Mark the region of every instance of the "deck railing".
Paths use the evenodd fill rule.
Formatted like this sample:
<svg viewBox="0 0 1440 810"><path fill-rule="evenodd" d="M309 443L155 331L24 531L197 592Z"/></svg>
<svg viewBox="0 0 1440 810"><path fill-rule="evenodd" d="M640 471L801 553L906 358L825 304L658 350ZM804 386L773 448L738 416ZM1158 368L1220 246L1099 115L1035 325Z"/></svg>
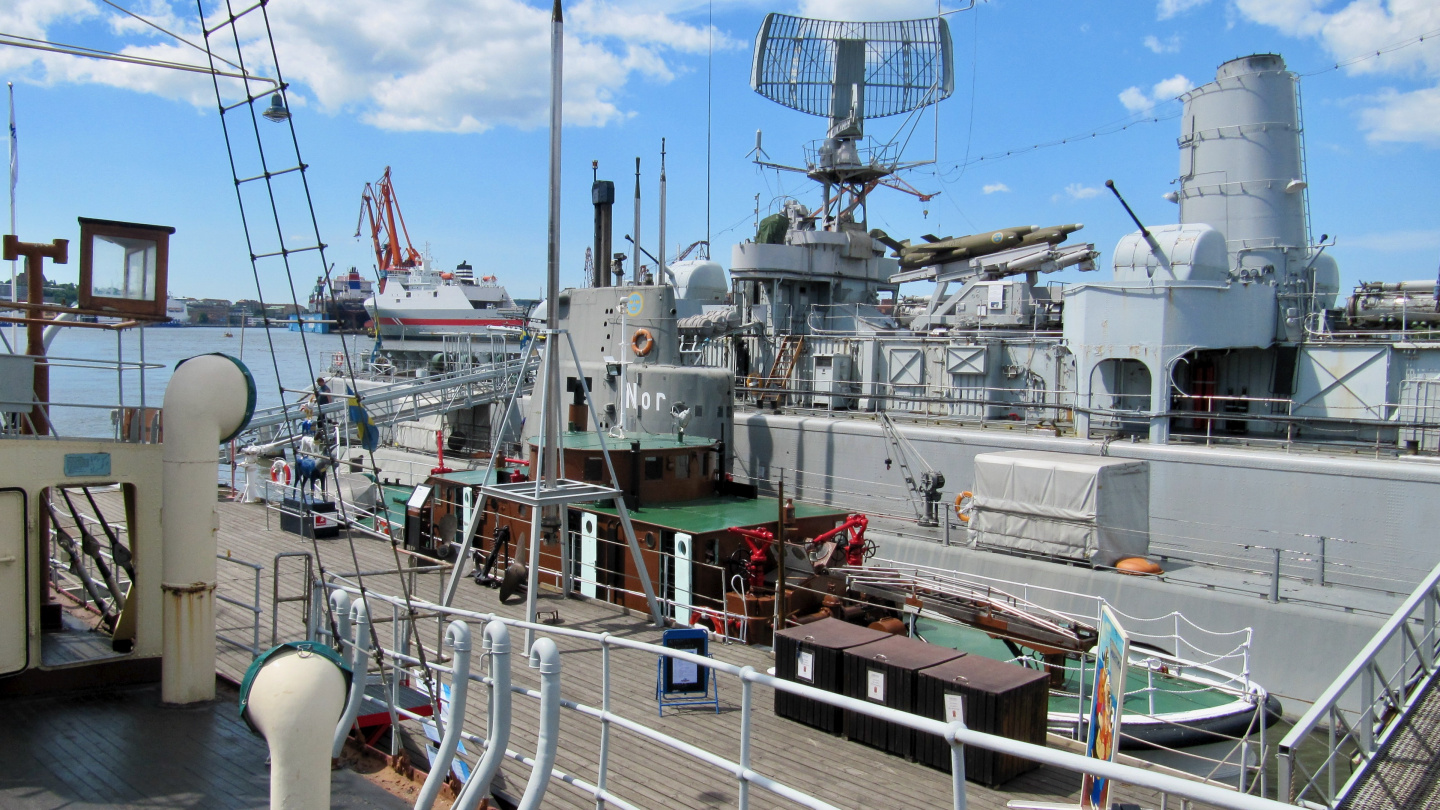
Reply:
<svg viewBox="0 0 1440 810"><path fill-rule="evenodd" d="M829 809L835 806L756 770L751 760L753 721L756 704L753 686L769 687L949 740L952 751L952 805L959 810L967 806L963 745L972 745L1063 769L1094 774L1125 784L1155 790L1167 795L1237 810L1280 810L1288 805L1202 783L971 730L960 722L947 723L766 675L749 666L739 666L655 644L598 633L531 623L415 600L406 601L367 589L364 595L374 611L381 602L407 611L414 609L443 619L500 623L540 635L580 639L599 645L602 662L599 707L563 700L562 707L600 723L600 752L594 784L575 775L553 771L551 779L589 794L599 802L623 808L635 805L608 789L609 758L604 755L618 729L685 754L733 777L737 782L738 808L749 808L751 787L759 788L804 807ZM613 712L611 652L620 649L666 656L713 670L740 683L741 702L738 757L733 760L677 738L661 730ZM382 650L387 667L412 668L420 662L401 650ZM345 584L326 586L361 598L361 589ZM442 677L453 669L430 660L425 666ZM539 691L512 686L511 692L539 700ZM472 682L491 685L492 680L474 672L468 676ZM526 763L533 761L519 753L506 751L506 757ZM464 738L483 745L481 737L467 733Z"/></svg>
<svg viewBox="0 0 1440 810"><path fill-rule="evenodd" d="M1440 565L1436 566L1282 740L1278 746L1280 796L1303 806L1333 808L1339 806L1368 774L1377 754L1398 728L1440 669L1440 635L1437 631L1437 612L1440 608ZM1324 756L1310 769L1302 758L1318 743L1311 736L1317 732L1323 735Z"/></svg>

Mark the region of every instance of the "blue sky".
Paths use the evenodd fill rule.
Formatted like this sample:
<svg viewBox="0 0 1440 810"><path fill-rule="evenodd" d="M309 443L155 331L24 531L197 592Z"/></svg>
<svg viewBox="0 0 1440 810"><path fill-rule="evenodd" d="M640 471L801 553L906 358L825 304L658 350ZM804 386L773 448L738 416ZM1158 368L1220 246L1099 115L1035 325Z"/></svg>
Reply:
<svg viewBox="0 0 1440 810"><path fill-rule="evenodd" d="M955 44L955 93L939 106L938 145L930 118L911 137L906 158L939 160L904 179L935 197L927 203L883 188L872 199L870 224L900 237L962 234L1020 224L1086 223L1078 236L1097 243L1106 277L1114 244L1133 227L1103 185L1112 178L1146 224L1174 222L1177 208L1162 199L1177 172L1178 91L1211 80L1220 62L1254 52L1280 52L1302 79L1313 231L1334 235L1343 282L1436 277L1440 247L1440 5L1430 0L996 0L948 16ZM368 238L354 239L361 188L391 165L410 235L444 267L463 260L501 279L515 296L535 296L543 284L546 228L548 7L512 0L272 0L270 12L321 233L337 270L373 264ZM752 39L767 10L830 18L905 19L935 12L933 3L898 0L804 0L798 3L587 0L568 4L562 228L562 282L577 284L591 235L591 160L617 185L616 250L631 229L635 157L642 157L643 241L655 252L660 139L668 139L669 252L706 235L707 73L711 78L711 230L716 258L728 266L730 244L751 235L757 193L762 217L790 194L813 207L819 192L800 176L759 170L746 159L761 128L767 153L778 162L799 163L802 144L823 135L823 122L759 98L748 86ZM77 215L172 225L171 293L236 298L254 296L254 285L209 78L0 46L0 77L14 82L20 144L19 235L28 242L78 237ZM204 57L97 0L11 0L0 12L0 34L200 63ZM116 1L169 29L197 38L194 4L161 0ZM294 259L297 294L303 300L322 265L312 254ZM266 300L285 300L284 277L273 264L263 276ZM289 210L283 224L288 239L309 231L308 213ZM1325 68L1429 33L1427 39L1339 69ZM894 131L898 118L869 123L868 132L883 139ZM73 278L74 263L51 276ZM1063 137L1072 143L1030 150Z"/></svg>

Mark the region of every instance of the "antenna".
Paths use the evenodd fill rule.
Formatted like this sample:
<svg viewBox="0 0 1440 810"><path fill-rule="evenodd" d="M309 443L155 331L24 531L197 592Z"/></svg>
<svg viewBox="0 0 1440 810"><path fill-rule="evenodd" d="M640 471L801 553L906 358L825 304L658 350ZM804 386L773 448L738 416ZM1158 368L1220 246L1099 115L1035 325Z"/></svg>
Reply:
<svg viewBox="0 0 1440 810"><path fill-rule="evenodd" d="M939 17L904 21L860 23L820 20L773 13L766 16L756 40L751 83L756 92L775 102L805 113L832 119L828 138L860 137L863 133L863 120L906 113L950 97L953 91L952 45L947 22Z"/></svg>
<svg viewBox="0 0 1440 810"><path fill-rule="evenodd" d="M757 36L752 66L751 86L757 93L790 109L829 119L825 139L806 147L806 170L764 162L757 132L756 162L768 167L801 171L824 186L823 223L827 230L837 229L845 220L859 219L863 227L866 195L899 168L899 149L886 146L861 150L856 141L864 137L864 120L914 112L949 97L953 91L952 47L948 24L943 17L899 21L861 23L820 20L774 13L767 15Z"/></svg>

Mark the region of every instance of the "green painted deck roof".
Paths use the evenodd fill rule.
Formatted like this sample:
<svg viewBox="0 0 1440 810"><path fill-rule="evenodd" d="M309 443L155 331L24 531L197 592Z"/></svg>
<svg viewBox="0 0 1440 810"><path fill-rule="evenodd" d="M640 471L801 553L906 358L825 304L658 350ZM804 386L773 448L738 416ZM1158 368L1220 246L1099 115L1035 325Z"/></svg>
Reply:
<svg viewBox="0 0 1440 810"><path fill-rule="evenodd" d="M387 518L390 522L403 525L405 519L406 503L415 487L390 484L381 486L384 500L384 506Z"/></svg>
<svg viewBox="0 0 1440 810"><path fill-rule="evenodd" d="M462 485L478 485L487 483L486 474L487 470L483 467L474 470L454 471L444 474L438 477L445 481Z"/></svg>
<svg viewBox="0 0 1440 810"><path fill-rule="evenodd" d="M640 441L642 451L651 450L670 450L684 447L698 449L713 447L717 443L709 438L690 436L680 443L674 434L631 433L624 440L606 436L605 445L610 452L628 452L633 441ZM577 432L566 432L563 436L563 445L566 449L587 450L599 450L601 446L599 436L595 431ZM538 443L538 436L531 436L528 440L533 444Z"/></svg>
<svg viewBox="0 0 1440 810"><path fill-rule="evenodd" d="M633 520L691 534L700 534L718 532L734 526L743 527L775 522L778 516L777 500L773 498L748 499L732 496L716 496L695 500L646 506L631 513ZM795 507L796 518L833 516L841 520L849 513L843 510L796 502ZM617 513L611 505L600 506L592 505L589 509L599 513L613 515Z"/></svg>

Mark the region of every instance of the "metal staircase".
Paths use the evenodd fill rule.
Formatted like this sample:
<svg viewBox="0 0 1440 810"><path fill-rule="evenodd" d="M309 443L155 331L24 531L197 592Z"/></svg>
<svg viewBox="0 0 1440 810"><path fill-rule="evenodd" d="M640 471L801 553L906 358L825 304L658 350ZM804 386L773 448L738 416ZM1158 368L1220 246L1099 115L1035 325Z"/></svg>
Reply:
<svg viewBox="0 0 1440 810"><path fill-rule="evenodd" d="M784 402L787 395L785 391L804 348L805 340L804 335L786 335L781 338L774 360L766 377L761 380L757 404L762 407L769 405L777 407Z"/></svg>

